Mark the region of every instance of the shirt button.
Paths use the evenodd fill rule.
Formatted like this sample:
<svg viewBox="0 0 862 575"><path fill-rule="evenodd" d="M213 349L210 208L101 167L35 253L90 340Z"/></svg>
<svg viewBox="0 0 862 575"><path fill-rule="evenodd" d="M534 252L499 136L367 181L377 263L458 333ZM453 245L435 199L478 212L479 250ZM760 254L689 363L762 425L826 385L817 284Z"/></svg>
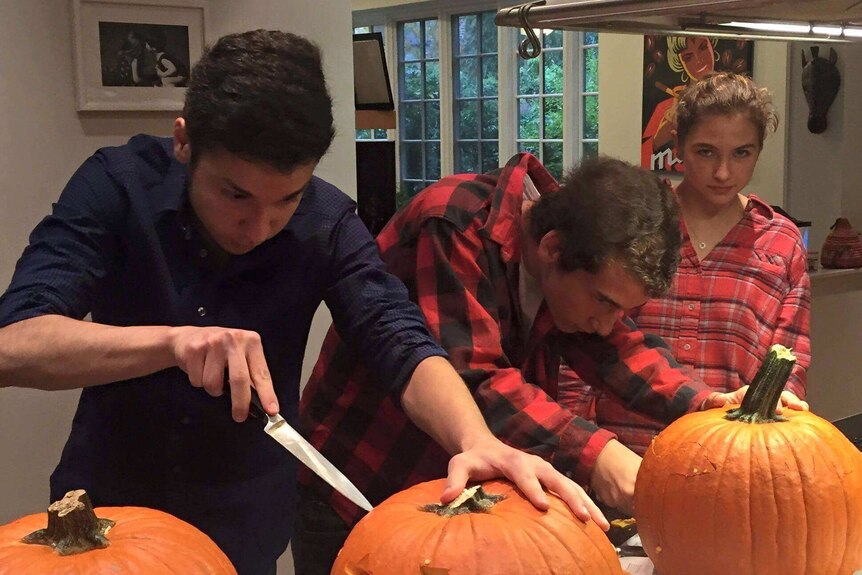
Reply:
<svg viewBox="0 0 862 575"><path fill-rule="evenodd" d="M202 258L206 258L208 254L207 250L205 249L201 249L199 252L199 256Z"/></svg>
<svg viewBox="0 0 862 575"><path fill-rule="evenodd" d="M692 303L688 304L688 310L693 310L695 309L695 305Z"/></svg>
<svg viewBox="0 0 862 575"><path fill-rule="evenodd" d="M205 308L205 307L202 306L197 309L197 313L202 317L206 315L207 311Z"/></svg>
<svg viewBox="0 0 862 575"><path fill-rule="evenodd" d="M691 344L686 343L683 347L684 350L689 351L691 348Z"/></svg>

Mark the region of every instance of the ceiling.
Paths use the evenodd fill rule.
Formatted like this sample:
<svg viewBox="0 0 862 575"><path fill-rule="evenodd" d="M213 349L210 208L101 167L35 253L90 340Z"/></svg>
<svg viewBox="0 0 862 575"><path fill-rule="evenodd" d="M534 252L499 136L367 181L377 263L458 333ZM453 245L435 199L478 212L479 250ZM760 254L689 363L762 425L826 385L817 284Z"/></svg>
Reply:
<svg viewBox="0 0 862 575"><path fill-rule="evenodd" d="M761 39L815 39L819 41L862 41L862 0L575 0L548 0L544 2L529 2L499 11L496 18L497 25L524 27L522 21L524 17L532 28L612 31L625 33L704 34ZM858 36L849 37L834 30L818 33L799 31L754 30L737 26L727 26L731 22L753 22L768 24L791 22L819 27L828 26L859 27Z"/></svg>

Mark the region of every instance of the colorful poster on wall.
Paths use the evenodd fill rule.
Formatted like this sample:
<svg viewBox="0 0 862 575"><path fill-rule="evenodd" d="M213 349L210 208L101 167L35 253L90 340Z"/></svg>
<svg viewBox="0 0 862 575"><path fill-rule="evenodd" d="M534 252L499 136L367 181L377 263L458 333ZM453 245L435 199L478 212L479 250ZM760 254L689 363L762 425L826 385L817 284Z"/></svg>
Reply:
<svg viewBox="0 0 862 575"><path fill-rule="evenodd" d="M719 39L702 36L674 36L648 35L644 38L644 76L641 166L650 170L664 172L683 172L683 165L674 148L672 132L674 128L671 116L671 110L678 94L689 82L696 81L712 71L730 71L750 75L753 68L753 42L746 40Z"/></svg>

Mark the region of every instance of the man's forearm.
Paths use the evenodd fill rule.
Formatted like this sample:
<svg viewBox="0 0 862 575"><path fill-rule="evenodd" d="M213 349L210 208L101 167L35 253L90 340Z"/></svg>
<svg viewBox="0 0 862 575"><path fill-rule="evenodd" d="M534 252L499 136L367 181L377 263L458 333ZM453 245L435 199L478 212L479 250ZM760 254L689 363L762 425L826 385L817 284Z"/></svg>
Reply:
<svg viewBox="0 0 862 575"><path fill-rule="evenodd" d="M466 385L448 361L441 357L434 356L423 360L416 368L402 396L402 406L412 421L451 454L459 453L468 449L480 441L493 438L480 411Z"/></svg>
<svg viewBox="0 0 862 575"><path fill-rule="evenodd" d="M76 320L58 315L47 315L21 321L0 329L0 387L14 386L50 390L73 389L143 376L176 365L170 346L170 326L152 326L117 327Z"/></svg>

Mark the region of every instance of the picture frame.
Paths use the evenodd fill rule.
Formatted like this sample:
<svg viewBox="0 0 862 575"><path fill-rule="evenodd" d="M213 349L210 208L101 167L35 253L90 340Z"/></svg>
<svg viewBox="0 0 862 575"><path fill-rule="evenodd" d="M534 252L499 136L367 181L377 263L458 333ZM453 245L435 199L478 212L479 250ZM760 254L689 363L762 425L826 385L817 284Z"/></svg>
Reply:
<svg viewBox="0 0 862 575"><path fill-rule="evenodd" d="M204 0L71 0L73 15L73 67L75 76L76 108L79 112L94 111L177 111L182 110L190 68L203 54L206 32L206 9Z"/></svg>
<svg viewBox="0 0 862 575"><path fill-rule="evenodd" d="M353 51L355 84L354 89L356 110L368 110L389 111L394 110L394 101L387 67L382 34L378 32L353 34Z"/></svg>

